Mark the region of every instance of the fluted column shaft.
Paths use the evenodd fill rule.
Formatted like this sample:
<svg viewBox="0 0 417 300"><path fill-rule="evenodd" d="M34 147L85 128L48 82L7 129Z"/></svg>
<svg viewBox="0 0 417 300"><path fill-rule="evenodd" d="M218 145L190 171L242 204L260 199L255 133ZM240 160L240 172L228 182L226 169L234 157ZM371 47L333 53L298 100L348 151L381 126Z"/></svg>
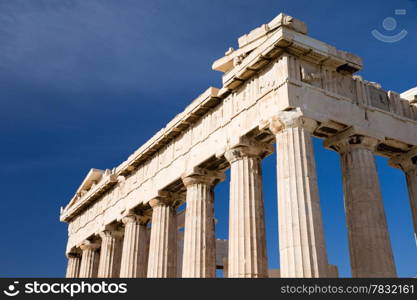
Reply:
<svg viewBox="0 0 417 300"><path fill-rule="evenodd" d="M164 198L160 199L154 199L149 202L153 210L152 215L152 221L149 254L147 276L149 278L176 278L176 272L176 225L175 212L169 201Z"/></svg>
<svg viewBox="0 0 417 300"><path fill-rule="evenodd" d="M291 118L275 119L271 124L271 130L276 135L277 160L278 208L280 262L280 276L305 278L314 277L327 277L329 268L325 244L319 195L314 154L311 135L310 131L314 130L316 122L296 116Z"/></svg>
<svg viewBox="0 0 417 300"><path fill-rule="evenodd" d="M70 253L66 256L68 256L68 263L67 267L66 278L78 278L80 274L81 256L77 253Z"/></svg>
<svg viewBox="0 0 417 300"><path fill-rule="evenodd" d="M142 216L132 214L123 218L122 220L125 225L125 229L122 254L120 276L122 278L142 278L146 277L147 270L148 248L148 236L146 224L147 220Z"/></svg>
<svg viewBox="0 0 417 300"><path fill-rule="evenodd" d="M414 236L417 245L417 148L414 148L405 154L399 155L395 157L391 158L389 162L391 166L401 169L405 173L408 188L409 198L413 221L414 231Z"/></svg>
<svg viewBox="0 0 417 300"><path fill-rule="evenodd" d="M414 230L414 234L416 243L417 245L417 165L416 167L406 172L406 176L408 188L410 205L412 214Z"/></svg>
<svg viewBox="0 0 417 300"><path fill-rule="evenodd" d="M334 147L341 155L341 161L343 176L343 181L345 200L345 209L348 232L350 256L351 269L353 277L396 277L396 270L390 240L375 161L373 152L377 144L376 140L363 136L356 135L343 138L334 143Z"/></svg>
<svg viewBox="0 0 417 300"><path fill-rule="evenodd" d="M112 230L105 230L100 233L100 236L102 240L101 246L100 263L99 261L98 278L118 278L120 274L121 253L122 247L122 240L123 234L119 231L111 229Z"/></svg>
<svg viewBox="0 0 417 300"><path fill-rule="evenodd" d="M98 268L99 257L100 257L98 250L100 246L100 245L96 243L92 243L88 241L85 241L80 247L82 251L82 255L80 269L79 277L82 278L97 278Z"/></svg>
<svg viewBox="0 0 417 300"><path fill-rule="evenodd" d="M228 262L228 277L232 278L237 277L246 277L250 278L267 277L267 262L263 196L262 187L262 181L261 162L259 154L261 149L259 147L251 145L241 145L227 151L225 155L231 166L230 197L229 220L229 239Z"/></svg>
<svg viewBox="0 0 417 300"><path fill-rule="evenodd" d="M186 202L187 203L185 220L184 243L182 274L182 278L204 278L215 277L216 265L215 235L214 214L214 199L213 186L215 182L222 175L203 170L198 171L183 178L183 181L187 189Z"/></svg>

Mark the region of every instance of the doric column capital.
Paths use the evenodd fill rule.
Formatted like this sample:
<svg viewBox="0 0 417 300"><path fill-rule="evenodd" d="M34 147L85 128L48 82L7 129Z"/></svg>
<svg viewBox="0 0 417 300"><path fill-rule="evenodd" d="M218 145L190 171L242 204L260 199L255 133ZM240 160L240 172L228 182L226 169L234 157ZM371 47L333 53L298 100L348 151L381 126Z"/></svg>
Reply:
<svg viewBox="0 0 417 300"><path fill-rule="evenodd" d="M111 224L113 225L108 225L104 227L102 231L98 234L102 240L106 238L113 238L120 239L122 238L124 233L120 226Z"/></svg>
<svg viewBox="0 0 417 300"><path fill-rule="evenodd" d="M414 148L408 152L403 154L397 155L393 157L389 160L389 164L393 167L398 168L404 171L404 172L408 172L413 170L417 170L417 147Z"/></svg>
<svg viewBox="0 0 417 300"><path fill-rule="evenodd" d="M174 211L185 201L185 195L183 194L165 191L158 191L157 196L155 196L148 202L149 206L153 209L160 206L167 206L171 207Z"/></svg>
<svg viewBox="0 0 417 300"><path fill-rule="evenodd" d="M161 192L158 192L158 196L154 198L149 201L149 204L152 208L153 209L156 207L163 205L168 206L173 206L174 204L174 200L171 193L163 191L159 191Z"/></svg>
<svg viewBox="0 0 417 300"><path fill-rule="evenodd" d="M82 242L80 246L80 249L84 251L85 250L90 250L94 251L100 248L100 244L96 242L93 242L89 240L86 240Z"/></svg>
<svg viewBox="0 0 417 300"><path fill-rule="evenodd" d="M352 127L336 135L325 140L324 145L326 148L334 150L340 153L345 153L350 151L356 148L363 148L368 149L374 152L379 143L378 139L371 137L365 135L355 131Z"/></svg>
<svg viewBox="0 0 417 300"><path fill-rule="evenodd" d="M213 171L197 167L187 174L182 175L182 180L185 186L187 187L192 185L195 184L201 183L206 184L211 186L217 183L225 180L225 176L223 172L217 171Z"/></svg>
<svg viewBox="0 0 417 300"><path fill-rule="evenodd" d="M263 121L259 128L264 129L268 128L275 135L288 128L303 128L311 133L317 128L318 124L316 121L305 117L302 112L298 111L284 111L273 117L269 120Z"/></svg>
<svg viewBox="0 0 417 300"><path fill-rule="evenodd" d="M252 157L259 158L264 155L273 153L274 150L272 145L259 142L249 138L244 137L240 139L239 143L227 149L225 153L225 158L231 163L237 160L241 159L245 157Z"/></svg>
<svg viewBox="0 0 417 300"><path fill-rule="evenodd" d="M150 219L149 216L142 214L136 214L132 212L130 212L124 216L121 220L122 220L123 224L128 225L126 224L134 223L142 225L146 225Z"/></svg>

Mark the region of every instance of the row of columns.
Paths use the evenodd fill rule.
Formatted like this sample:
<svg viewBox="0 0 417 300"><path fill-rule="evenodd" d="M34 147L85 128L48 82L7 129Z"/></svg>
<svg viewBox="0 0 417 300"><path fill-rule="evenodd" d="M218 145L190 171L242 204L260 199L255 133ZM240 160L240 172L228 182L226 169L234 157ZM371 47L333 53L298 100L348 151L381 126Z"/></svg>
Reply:
<svg viewBox="0 0 417 300"><path fill-rule="evenodd" d="M143 216L131 213L122 218L122 222L126 225L123 233L118 226L109 226L99 234L101 238L101 243L86 240L80 246L81 254L76 252L67 254L68 262L66 278L114 278L118 277L125 278L146 277L147 273L148 249L149 241L147 229L147 218Z"/></svg>
<svg viewBox="0 0 417 300"><path fill-rule="evenodd" d="M333 273L328 263L323 228L312 139L312 134L317 126L316 122L292 113L287 113L269 121L269 129L275 135L277 147L277 163L279 243L281 277L330 277ZM325 141L325 146L340 152L343 175L344 201L348 232L352 277L396 277L396 272L378 178L374 157L377 141L349 130ZM124 235L115 228L108 228L100 234L102 241L100 245L87 241L81 245L82 257L73 254L69 255L67 277L128 277L176 277L176 230L174 200L167 194L151 200L152 214L152 224L149 244L146 225L149 219L133 214L128 214L122 220L125 225ZM231 166L229 228L228 277L267 277L267 262L261 163L262 154L274 151L271 146L243 138L239 144L225 152L225 157ZM186 208L182 277L215 277L215 239L213 187L224 178L224 173L196 168L182 179L186 189ZM404 159L396 158L395 164L406 171L415 228L417 233L417 155ZM102 246L99 264L97 249Z"/></svg>

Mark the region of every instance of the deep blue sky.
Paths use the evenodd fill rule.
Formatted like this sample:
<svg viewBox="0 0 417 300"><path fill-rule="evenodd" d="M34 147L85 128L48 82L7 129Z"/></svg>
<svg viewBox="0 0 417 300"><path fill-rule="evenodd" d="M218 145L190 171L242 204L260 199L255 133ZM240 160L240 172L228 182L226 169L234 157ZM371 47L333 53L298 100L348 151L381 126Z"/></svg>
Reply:
<svg viewBox="0 0 417 300"><path fill-rule="evenodd" d="M209 86L220 87L221 74L211 70L212 62L223 55L230 45L236 48L237 37L269 21L281 11L307 22L311 36L363 57L365 67L361 73L366 79L381 83L384 88L401 92L417 85L416 70L417 36L417 1L326 1L294 0L288 1L204 0L154 0L150 1L134 0L0 0L0 168L2 244L0 248L0 277L27 276L62 277L66 266L65 249L68 226L59 222L59 207L65 206L90 168L111 168L117 165L142 144ZM338 154L322 149L322 141L316 140L315 147L327 247L330 262L338 265L341 276L350 276L339 159ZM417 276L417 251L414 239L405 180L401 172L388 167L385 159L378 157L377 161L396 264L399 276ZM271 155L263 162L269 261L271 267L278 267L275 156ZM371 30L377 29L386 34L381 22L391 15L399 21L396 33L405 28L409 33L406 38L395 44L382 43L372 37ZM216 187L216 216L219 220L217 230L219 238L227 238L227 217L228 182ZM407 16L395 16L393 11L398 8L407 9Z"/></svg>

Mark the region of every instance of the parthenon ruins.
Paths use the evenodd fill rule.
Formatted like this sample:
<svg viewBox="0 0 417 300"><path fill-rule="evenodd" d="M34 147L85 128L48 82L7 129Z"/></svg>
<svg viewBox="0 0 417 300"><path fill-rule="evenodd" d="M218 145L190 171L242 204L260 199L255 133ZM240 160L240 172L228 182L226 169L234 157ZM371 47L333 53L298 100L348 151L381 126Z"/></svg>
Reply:
<svg viewBox="0 0 417 300"><path fill-rule="evenodd" d="M207 278L216 276L216 269L224 269L224 277L337 277L337 268L329 264L326 251L312 142L313 137L322 139L325 147L340 153L352 277L397 277L374 155L388 157L391 166L402 170L407 178L414 228L417 233L417 87L401 94L383 90L379 84L367 81L354 74L362 68L361 58L308 36L306 23L284 14L279 14L276 18L239 38L237 50L230 48L223 57L214 62L212 68L223 73L221 89L210 87L148 141L117 167L105 170L91 169L67 206L61 209L60 220L68 223L68 241L66 251L68 260L67 277L83 278L134 277L162 278L183 277ZM277 167L279 248L280 266L278 274L268 271L266 245L261 160L274 152L276 143ZM229 233L228 240L217 240L215 235L214 202L213 186L224 180L224 171L230 168ZM177 209L185 203L185 212Z"/></svg>

